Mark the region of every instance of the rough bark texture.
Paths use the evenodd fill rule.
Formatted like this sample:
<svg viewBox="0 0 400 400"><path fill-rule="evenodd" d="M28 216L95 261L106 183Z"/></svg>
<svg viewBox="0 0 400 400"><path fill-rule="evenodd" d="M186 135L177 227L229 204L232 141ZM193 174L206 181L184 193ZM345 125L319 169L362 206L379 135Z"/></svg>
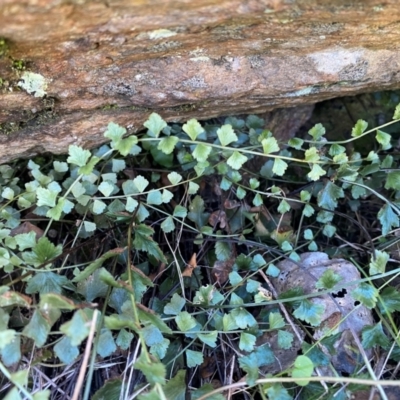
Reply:
<svg viewBox="0 0 400 400"><path fill-rule="evenodd" d="M64 0L0 0L0 36L7 40L0 51L0 131L9 134L0 135L0 163L19 157L29 157L46 151L56 153L65 152L71 143L92 147L104 141L103 133L108 122L114 121L129 128L130 132L138 131L151 112L156 111L168 121L183 121L193 117L203 119L221 115L245 113L260 113L280 107L293 107L339 96L400 87L400 8L397 0L368 0L350 1L336 0L157 0L139 1L110 0L106 1ZM47 97L41 98L27 93L17 86L24 70L40 74L47 80Z"/></svg>

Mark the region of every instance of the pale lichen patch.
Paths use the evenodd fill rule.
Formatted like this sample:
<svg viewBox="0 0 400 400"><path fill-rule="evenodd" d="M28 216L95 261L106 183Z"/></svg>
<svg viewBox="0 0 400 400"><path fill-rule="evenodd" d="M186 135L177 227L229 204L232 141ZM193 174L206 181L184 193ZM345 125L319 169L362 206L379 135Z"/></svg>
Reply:
<svg viewBox="0 0 400 400"><path fill-rule="evenodd" d="M149 32L148 31L148 35L151 40L170 37L176 35L177 33L168 29L160 29Z"/></svg>
<svg viewBox="0 0 400 400"><path fill-rule="evenodd" d="M26 90L29 94L33 94L35 98L36 97L44 97L46 94L47 85L47 81L42 75L27 71L21 76L21 80L18 84L22 89Z"/></svg>

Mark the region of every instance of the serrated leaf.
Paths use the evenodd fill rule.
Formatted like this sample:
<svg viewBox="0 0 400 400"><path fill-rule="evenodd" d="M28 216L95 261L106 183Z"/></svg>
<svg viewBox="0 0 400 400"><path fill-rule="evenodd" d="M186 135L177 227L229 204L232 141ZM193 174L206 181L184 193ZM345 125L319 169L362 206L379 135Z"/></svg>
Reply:
<svg viewBox="0 0 400 400"><path fill-rule="evenodd" d="M279 400L293 400L293 398L288 392L281 384L276 383L266 389L265 393L267 394L268 398L268 399Z"/></svg>
<svg viewBox="0 0 400 400"><path fill-rule="evenodd" d="M246 356L239 357L239 364L242 369L248 374L246 378L246 380L247 384L251 386L255 384L256 379L258 378L259 372L259 366L258 364L257 355L253 352Z"/></svg>
<svg viewBox="0 0 400 400"><path fill-rule="evenodd" d="M174 171L167 175L168 179L172 185L176 185L182 180L182 176Z"/></svg>
<svg viewBox="0 0 400 400"><path fill-rule="evenodd" d="M351 137L357 137L361 135L367 128L368 127L368 123L366 121L359 119L356 124L352 129Z"/></svg>
<svg viewBox="0 0 400 400"><path fill-rule="evenodd" d="M196 224L197 228L200 228L204 226L207 222L210 214L204 212L205 209L204 204L204 200L199 196L195 196L195 197L190 204L189 209L188 218Z"/></svg>
<svg viewBox="0 0 400 400"><path fill-rule="evenodd" d="M116 340L116 344L123 350L127 350L130 346L131 342L134 337L133 333L130 332L123 328L119 332Z"/></svg>
<svg viewBox="0 0 400 400"><path fill-rule="evenodd" d="M56 204L56 199L59 192L50 190L45 188L38 188L36 192L37 199L37 203L36 203L39 207L41 206L45 206L54 207Z"/></svg>
<svg viewBox="0 0 400 400"><path fill-rule="evenodd" d="M61 315L61 312L57 309L51 309L44 311L45 310L36 309L33 314L28 324L23 328L22 335L26 336L34 340L36 346L40 348L45 344L48 335L52 326L58 319Z"/></svg>
<svg viewBox="0 0 400 400"><path fill-rule="evenodd" d="M279 203L279 205L277 211L281 214L283 214L289 211L290 211L291 208L288 202L284 199Z"/></svg>
<svg viewBox="0 0 400 400"><path fill-rule="evenodd" d="M332 270L327 268L318 280L314 286L318 289L331 289L337 285L343 278Z"/></svg>
<svg viewBox="0 0 400 400"><path fill-rule="evenodd" d="M386 287L381 291L379 301L379 307L381 311L383 314L395 312L393 311L400 311L400 292L393 287L389 286L390 287Z"/></svg>
<svg viewBox="0 0 400 400"><path fill-rule="evenodd" d="M166 127L167 127L167 124L162 118L159 114L153 112L149 117L147 121L143 124L148 130L147 134L151 137L157 138L162 130Z"/></svg>
<svg viewBox="0 0 400 400"><path fill-rule="evenodd" d="M310 162L308 163L313 163L317 162L320 158L318 151L316 147L311 147L305 151L305 161Z"/></svg>
<svg viewBox="0 0 400 400"><path fill-rule="evenodd" d="M175 318L175 322L177 323L178 327L182 332L186 332L190 330L196 326L196 321L188 312L184 311L181 311Z"/></svg>
<svg viewBox="0 0 400 400"><path fill-rule="evenodd" d="M149 181L142 176L138 175L133 181L133 183L139 193L142 193L146 188L149 184Z"/></svg>
<svg viewBox="0 0 400 400"><path fill-rule="evenodd" d="M236 191L236 197L240 200L244 199L247 193L243 188L239 186Z"/></svg>
<svg viewBox="0 0 400 400"><path fill-rule="evenodd" d="M76 310L70 321L66 322L61 325L60 330L62 332L69 338L71 346L79 346L82 342L89 335L90 327L92 322L93 316L93 310L85 308L87 309Z"/></svg>
<svg viewBox="0 0 400 400"><path fill-rule="evenodd" d="M234 151L232 155L228 158L227 163L230 167L236 170L239 170L246 161L248 160L246 156L242 155L240 152L236 151Z"/></svg>
<svg viewBox="0 0 400 400"><path fill-rule="evenodd" d="M161 225L161 229L166 233L170 233L170 232L174 231L175 227L175 224L173 218L170 216L163 221Z"/></svg>
<svg viewBox="0 0 400 400"><path fill-rule="evenodd" d="M269 265L266 271L266 274L272 277L276 277L279 276L280 272L280 270L273 264L269 264Z"/></svg>
<svg viewBox="0 0 400 400"><path fill-rule="evenodd" d="M85 150L81 147L76 145L70 145L68 151L69 157L67 158L67 162L71 164L78 165L76 166L82 167L86 165L89 158L90 158L91 154L90 150Z"/></svg>
<svg viewBox="0 0 400 400"><path fill-rule="evenodd" d="M301 212L305 215L303 216L309 217L313 215L315 211L314 209L311 205L307 204L304 207L303 212Z"/></svg>
<svg viewBox="0 0 400 400"><path fill-rule="evenodd" d="M237 326L241 329L245 329L248 327L256 326L257 322L253 316L253 315L243 308L242 307L238 307L234 309L229 313L234 320Z"/></svg>
<svg viewBox="0 0 400 400"><path fill-rule="evenodd" d="M14 190L8 187L7 187L2 191L1 195L4 199L11 200L14 198Z"/></svg>
<svg viewBox="0 0 400 400"><path fill-rule="evenodd" d="M161 362L153 361L147 361L143 351L140 356L134 364L134 368L139 369L145 376L147 380L150 384L165 384L166 368Z"/></svg>
<svg viewBox="0 0 400 400"><path fill-rule="evenodd" d="M383 251L377 250L375 250L375 259L371 259L369 266L369 271L370 275L381 274L379 273L384 273L386 268L386 265L389 259L389 254Z"/></svg>
<svg viewBox="0 0 400 400"><path fill-rule="evenodd" d="M108 329L103 328L99 337L97 349L97 354L99 354L102 358L107 357L111 355L117 350L117 346L116 345L111 331Z"/></svg>
<svg viewBox="0 0 400 400"><path fill-rule="evenodd" d="M166 204L170 202L172 199L174 197L172 192L171 192L167 189L163 189L162 194L162 202Z"/></svg>
<svg viewBox="0 0 400 400"><path fill-rule="evenodd" d="M218 332L217 331L213 331L211 332L197 333L197 337L204 343L213 348L216 346L216 342L218 334Z"/></svg>
<svg viewBox="0 0 400 400"><path fill-rule="evenodd" d="M243 331L240 335L239 348L240 350L249 352L253 350L254 346L255 346L256 338L254 335L244 332Z"/></svg>
<svg viewBox="0 0 400 400"><path fill-rule="evenodd" d="M287 331L279 330L278 333L278 344L279 348L286 350L289 350L292 346L294 338L294 336L291 332Z"/></svg>
<svg viewBox="0 0 400 400"><path fill-rule="evenodd" d="M261 143L263 147L263 152L264 154L268 154L272 153L277 152L280 150L277 140L273 137L269 137L267 138L262 140Z"/></svg>
<svg viewBox="0 0 400 400"><path fill-rule="evenodd" d="M354 299L359 301L365 306L368 308L372 309L376 305L379 292L378 291L378 290L371 285L364 283L360 283L358 287L351 292L351 293L354 298Z"/></svg>
<svg viewBox="0 0 400 400"><path fill-rule="evenodd" d="M79 281L78 286L77 292L83 296L88 302L92 302L95 298L100 297L104 297L107 293L108 289L108 285L105 284L100 278L100 271L96 270L93 274L87 277L87 279Z"/></svg>
<svg viewBox="0 0 400 400"><path fill-rule="evenodd" d="M98 215L102 214L106 207L107 207L106 203L105 203L101 200L95 199L92 206L92 212L97 215Z"/></svg>
<svg viewBox="0 0 400 400"><path fill-rule="evenodd" d="M328 224L325 225L322 232L323 234L324 235L330 238L336 233L336 227L328 223Z"/></svg>
<svg viewBox="0 0 400 400"><path fill-rule="evenodd" d="M126 168L126 164L125 160L121 159L113 159L112 162L112 171L115 173L117 173L124 170Z"/></svg>
<svg viewBox="0 0 400 400"><path fill-rule="evenodd" d="M298 150L300 150L302 147L304 142L305 141L299 138L291 138L288 143L289 145L290 146Z"/></svg>
<svg viewBox="0 0 400 400"><path fill-rule="evenodd" d="M196 194L198 192L199 188L200 188L198 184L194 182L189 182L188 193L189 194Z"/></svg>
<svg viewBox="0 0 400 400"><path fill-rule="evenodd" d="M238 138L233 129L231 125L227 124L226 125L222 125L217 131L217 135L222 146L226 146L233 142L237 142Z"/></svg>
<svg viewBox="0 0 400 400"><path fill-rule="evenodd" d="M113 141L113 142L117 142L122 139L123 135L127 132L125 128L113 122L110 122L107 127L107 129L104 134L105 137Z"/></svg>
<svg viewBox="0 0 400 400"><path fill-rule="evenodd" d="M372 348L375 346L380 346L385 349L390 345L390 341L384 332L382 326L382 321L372 326L368 326L364 327L361 334L362 336L362 342L363 348L368 349Z"/></svg>
<svg viewBox="0 0 400 400"><path fill-rule="evenodd" d="M279 158L275 158L274 163L272 168L272 172L277 175L279 176L283 176L288 166L288 164L283 160Z"/></svg>
<svg viewBox="0 0 400 400"><path fill-rule="evenodd" d="M324 353L318 346L312 345L306 342L303 342L301 348L302 346L303 354L306 355L312 361L315 367L320 366L327 366L330 364L331 360L331 356ZM332 351L330 346L326 346L329 350L331 353L335 353L336 351L333 347ZM340 332L341 336L342 332ZM332 336L328 337L331 338ZM324 344L325 345L325 341Z"/></svg>
<svg viewBox="0 0 400 400"><path fill-rule="evenodd" d="M32 252L25 252L21 255L26 262L36 265L44 264L57 257L62 253L62 246L60 245L56 246L52 243L45 237L41 237L36 244L32 249Z"/></svg>
<svg viewBox="0 0 400 400"><path fill-rule="evenodd" d="M385 184L385 189L391 189L400 190L400 171L392 171L388 173L387 176Z"/></svg>
<svg viewBox="0 0 400 400"><path fill-rule="evenodd" d="M305 321L309 323L313 326L318 326L322 321L322 316L325 310L325 305L321 304L315 304L309 300L307 299L301 301L299 306L294 310L293 315L297 318Z"/></svg>
<svg viewBox="0 0 400 400"><path fill-rule="evenodd" d="M292 377L295 378L304 378L311 377L314 367L313 363L312 362L307 356L301 355L296 358L292 372ZM294 382L300 386L304 386L308 385L309 381L303 381L305 380L297 381Z"/></svg>
<svg viewBox="0 0 400 400"><path fill-rule="evenodd" d="M229 314L225 314L222 319L223 330L224 332L228 332L232 330L238 329L238 325L237 325L233 316Z"/></svg>
<svg viewBox="0 0 400 400"><path fill-rule="evenodd" d="M160 330L155 326L151 324L148 325L141 329L142 334L147 346L152 346L161 343L164 339L162 334Z"/></svg>
<svg viewBox="0 0 400 400"><path fill-rule="evenodd" d="M71 191L75 198L77 198L85 194L86 190L83 186L81 182L80 183L79 181L74 183L71 189Z"/></svg>
<svg viewBox="0 0 400 400"><path fill-rule="evenodd" d="M229 281L233 287L234 286L239 285L243 280L243 279L239 274L237 271L234 271L230 272L228 276L229 276Z"/></svg>
<svg viewBox="0 0 400 400"><path fill-rule="evenodd" d="M96 156L92 156L90 160L83 166L79 168L78 173L83 175L90 176L92 173L95 166L100 160L100 158Z"/></svg>
<svg viewBox="0 0 400 400"><path fill-rule="evenodd" d="M253 205L257 207L262 205L263 204L263 200L262 196L258 193L257 193L254 198L253 201Z"/></svg>
<svg viewBox="0 0 400 400"><path fill-rule="evenodd" d="M325 172L318 164L313 164L311 171L306 175L312 180L315 181L319 180L320 177L326 174L326 170Z"/></svg>
<svg viewBox="0 0 400 400"><path fill-rule="evenodd" d="M343 146L333 143L335 144L332 144L329 150L329 155L334 156L339 155L345 152L346 150L347 149Z"/></svg>
<svg viewBox="0 0 400 400"><path fill-rule="evenodd" d="M185 218L187 215L187 209L185 207L178 205L174 208L173 216L179 218Z"/></svg>
<svg viewBox="0 0 400 400"><path fill-rule="evenodd" d="M198 351L193 351L188 349L185 353L187 362L187 366L190 368L192 368L202 364L204 360L203 353Z"/></svg>
<svg viewBox="0 0 400 400"><path fill-rule="evenodd" d="M193 158L194 158L199 162L206 162L209 155L211 152L212 148L210 145L201 143L199 144L197 144L193 152L192 153Z"/></svg>
<svg viewBox="0 0 400 400"><path fill-rule="evenodd" d="M13 329L5 329L0 331L0 350L3 350L6 346L10 345L13 341L16 335L16 331Z"/></svg>
<svg viewBox="0 0 400 400"><path fill-rule="evenodd" d="M68 365L68 364L72 364L73 361L77 358L79 354L79 350L77 346L72 345L71 342L70 338L66 337L63 337L54 347L54 351L56 355L61 361L62 362Z"/></svg>
<svg viewBox="0 0 400 400"><path fill-rule="evenodd" d="M36 242L36 233L33 229L31 232L18 234L15 236L15 240L18 246L20 251L23 251L29 248L31 248L35 246Z"/></svg>
<svg viewBox="0 0 400 400"><path fill-rule="evenodd" d="M195 119L191 119L186 123L182 126L182 130L189 136L191 140L195 141L196 139L204 130L199 122Z"/></svg>
<svg viewBox="0 0 400 400"><path fill-rule="evenodd" d="M134 212L139 204L138 201L137 201L131 197L128 197L126 201L126 203L125 207L126 211L131 212L131 213Z"/></svg>
<svg viewBox="0 0 400 400"><path fill-rule="evenodd" d="M318 123L312 128L307 132L313 137L314 141L319 141L320 138L324 135L326 131L322 124L320 123Z"/></svg>
<svg viewBox="0 0 400 400"><path fill-rule="evenodd" d="M16 363L20 361L21 357L21 339L20 335L17 335L10 343L3 347L4 348L0 351L2 359L3 362L6 367L9 367Z"/></svg>
<svg viewBox="0 0 400 400"><path fill-rule="evenodd" d="M184 299L176 293L172 296L172 297L169 303L168 303L164 306L164 310L163 312L168 315L178 315L181 311L185 304L185 299Z"/></svg>
<svg viewBox="0 0 400 400"><path fill-rule="evenodd" d="M165 257L162 252L157 243L153 239L150 235L153 235L154 231L150 228L143 224L141 224L136 226L135 230L135 234L133 242L134 249L146 252L154 257L159 260L165 261Z"/></svg>
<svg viewBox="0 0 400 400"><path fill-rule="evenodd" d="M90 400L103 400L107 399L110 400L114 400L118 399L120 395L123 391L123 383L121 378L111 378L106 380L102 387L93 394ZM140 399L140 396L137 398Z"/></svg>
<svg viewBox="0 0 400 400"><path fill-rule="evenodd" d="M148 205L149 204L160 205L162 204L162 198L161 191L159 190L152 190L148 192L146 201Z"/></svg>
<svg viewBox="0 0 400 400"><path fill-rule="evenodd" d="M103 182L98 186L98 190L106 197L109 197L112 192L113 192L114 188L114 187L111 183L107 182Z"/></svg>
<svg viewBox="0 0 400 400"><path fill-rule="evenodd" d="M385 235L384 236L388 234L392 227L394 228L399 227L399 216L393 212L391 205L385 204L380 210L377 215L380 222L382 226L382 235Z"/></svg>
<svg viewBox="0 0 400 400"><path fill-rule="evenodd" d="M174 150L176 145L179 141L179 138L175 136L167 136L169 137L164 137L158 144L157 149L161 150L163 153L167 154L171 154Z"/></svg>
<svg viewBox="0 0 400 400"><path fill-rule="evenodd" d="M284 327L285 326L285 322L283 318L279 312L271 312L269 315L269 329L279 329Z"/></svg>
<svg viewBox="0 0 400 400"><path fill-rule="evenodd" d="M398 104L395 109L394 115L393 116L393 120L397 120L400 119L400 104Z"/></svg>
<svg viewBox="0 0 400 400"><path fill-rule="evenodd" d="M222 241L217 241L215 245L215 252L217 260L222 261L228 260L231 255L232 251L230 244L226 242Z"/></svg>
<svg viewBox="0 0 400 400"><path fill-rule="evenodd" d="M187 388L186 377L187 371L182 369L177 372L177 374L173 378L169 380L167 384L163 387L165 396L165 399L182 400L187 400L187 392L188 392ZM150 400L149 398L144 400Z"/></svg>
<svg viewBox="0 0 400 400"><path fill-rule="evenodd" d="M376 137L377 142L383 146L381 147L385 150L387 150L391 148L391 144L390 143L391 139L391 135L384 132L380 130L377 130Z"/></svg>

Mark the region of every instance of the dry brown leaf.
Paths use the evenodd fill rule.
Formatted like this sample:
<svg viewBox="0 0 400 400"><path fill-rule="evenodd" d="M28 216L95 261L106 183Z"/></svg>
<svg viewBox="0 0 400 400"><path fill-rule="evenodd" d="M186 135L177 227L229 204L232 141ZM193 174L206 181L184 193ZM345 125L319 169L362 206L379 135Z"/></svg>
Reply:
<svg viewBox="0 0 400 400"><path fill-rule="evenodd" d="M224 211L218 210L220 211L214 211L210 216L208 222L212 227L216 227L218 223L220 224L220 228L224 229L227 225L227 220L225 211Z"/></svg>
<svg viewBox="0 0 400 400"><path fill-rule="evenodd" d="M216 369L216 365L215 358L210 356L206 357L204 357L204 360L199 369L200 370L200 374L202 379L206 379L210 377L215 373Z"/></svg>
<svg viewBox="0 0 400 400"><path fill-rule="evenodd" d="M224 208L227 209L233 209L237 208L241 206L241 203L235 200L231 200L227 199L224 202Z"/></svg>
<svg viewBox="0 0 400 400"><path fill-rule="evenodd" d="M230 259L223 261L216 261L214 264L212 271L212 276L214 279L214 281L220 285L222 285L227 281L229 277L229 273L232 271L232 267L234 263L234 259L232 256Z"/></svg>
<svg viewBox="0 0 400 400"><path fill-rule="evenodd" d="M197 267L197 256L194 252L190 260L182 274L183 277L191 277L194 269Z"/></svg>
<svg viewBox="0 0 400 400"><path fill-rule="evenodd" d="M164 263L160 263L156 272L154 273L149 274L149 279L154 282L156 279L160 278L160 276L164 273L166 266L166 264Z"/></svg>
<svg viewBox="0 0 400 400"><path fill-rule="evenodd" d="M37 240L43 236L44 232L44 231L35 225L29 222L25 222L18 226L19 227L13 228L10 232L10 236L14 236L18 234L22 234L26 233L35 232L36 237L36 241Z"/></svg>

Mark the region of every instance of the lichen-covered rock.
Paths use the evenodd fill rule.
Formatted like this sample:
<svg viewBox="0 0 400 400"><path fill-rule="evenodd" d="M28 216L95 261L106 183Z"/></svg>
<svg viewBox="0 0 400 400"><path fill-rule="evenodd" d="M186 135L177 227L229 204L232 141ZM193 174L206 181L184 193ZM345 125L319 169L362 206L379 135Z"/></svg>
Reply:
<svg viewBox="0 0 400 400"><path fill-rule="evenodd" d="M67 2L52 0L3 0L0 4L0 132L11 134L0 136L0 163L19 157L29 157L42 152L62 153L73 143L92 148L104 141L103 133L110 120L128 127L131 132L138 131L151 112L156 111L167 121L183 121L191 118L206 119L222 115L261 113L277 108L309 104L338 96L400 87L400 59L398 9L398 0L367 0L356 2L249 0L194 1L190 0L155 0L148 2L75 0ZM25 72L41 75L46 85L47 98L38 97L38 91L26 92L20 79Z"/></svg>

